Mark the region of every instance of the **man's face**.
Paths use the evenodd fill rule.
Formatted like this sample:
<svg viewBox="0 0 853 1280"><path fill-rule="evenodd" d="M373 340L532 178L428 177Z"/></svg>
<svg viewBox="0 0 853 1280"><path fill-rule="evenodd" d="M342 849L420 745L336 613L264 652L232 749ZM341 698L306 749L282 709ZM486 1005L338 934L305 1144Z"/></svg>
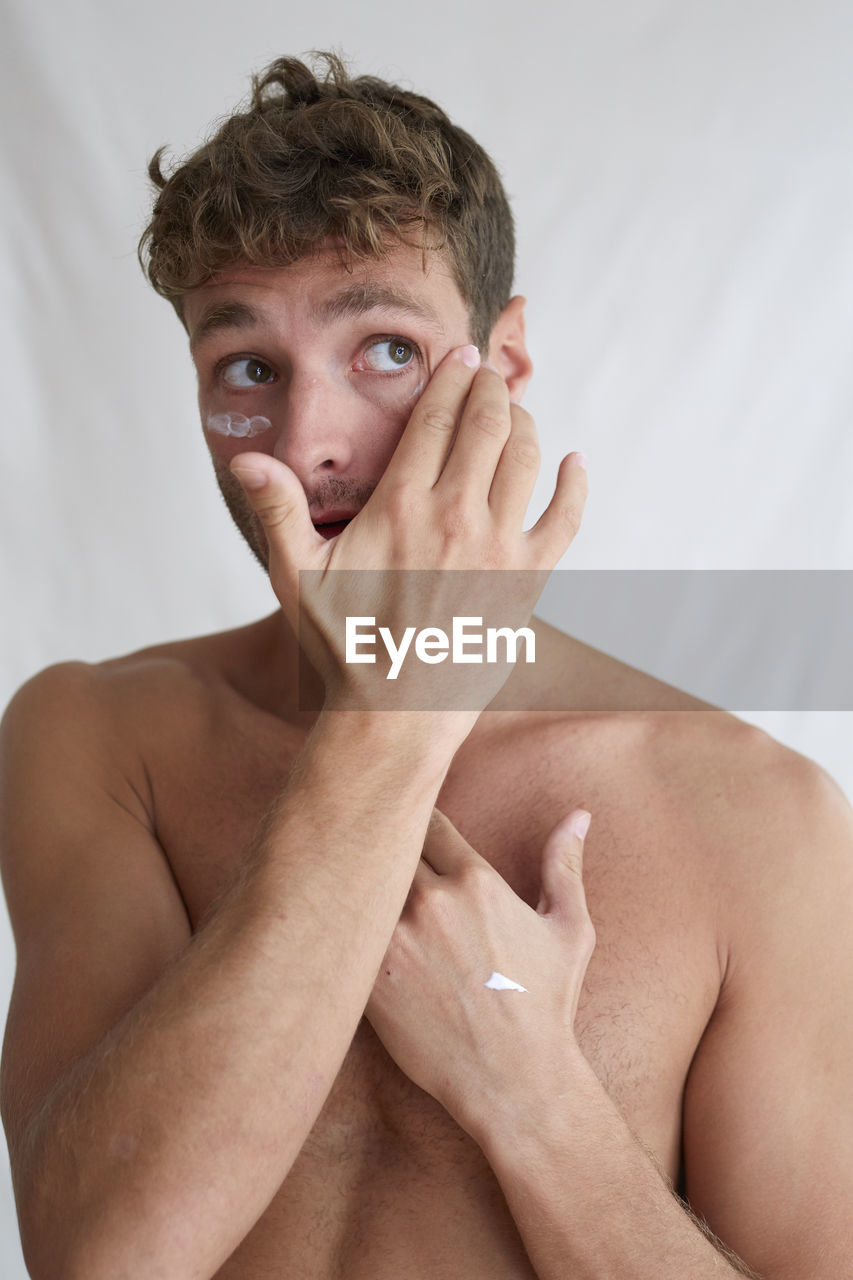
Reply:
<svg viewBox="0 0 853 1280"><path fill-rule="evenodd" d="M345 267L333 246L283 269L233 266L184 297L184 314L198 376L200 413L218 482L233 518L260 562L267 565L267 548L263 529L227 465L236 454L250 450L269 453L287 464L301 481L315 526L329 538L362 508L384 472L417 399L438 363L451 348L470 342L469 314L443 255L428 253L425 271L420 247L400 244L385 257ZM246 430L246 419L254 419L251 437L222 433L233 428Z"/></svg>

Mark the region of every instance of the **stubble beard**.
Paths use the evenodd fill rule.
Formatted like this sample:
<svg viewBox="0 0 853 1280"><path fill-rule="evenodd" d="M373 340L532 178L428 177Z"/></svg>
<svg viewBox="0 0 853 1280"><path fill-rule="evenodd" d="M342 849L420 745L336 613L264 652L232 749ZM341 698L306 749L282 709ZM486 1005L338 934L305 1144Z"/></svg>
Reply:
<svg viewBox="0 0 853 1280"><path fill-rule="evenodd" d="M227 465L214 462L214 467L217 483L223 499L233 521L261 568L267 573L269 568L268 559L268 547L260 520L249 505L242 487Z"/></svg>

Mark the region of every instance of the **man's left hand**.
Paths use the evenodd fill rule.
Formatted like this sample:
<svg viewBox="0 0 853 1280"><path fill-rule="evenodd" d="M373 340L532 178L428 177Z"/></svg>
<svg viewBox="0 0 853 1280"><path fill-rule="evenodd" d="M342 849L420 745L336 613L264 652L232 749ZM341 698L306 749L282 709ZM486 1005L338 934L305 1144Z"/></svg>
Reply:
<svg viewBox="0 0 853 1280"><path fill-rule="evenodd" d="M491 1110L515 1099L522 1106L532 1076L565 1089L567 1068L580 1053L574 1037L574 1023L583 980L596 941L582 884L582 852L589 814L577 809L555 827L542 848L541 895L536 911L519 898L493 867L472 848L445 816L435 809L409 897L379 972L365 1013L391 1056L412 1081L436 1098L463 1128L478 1140Z"/></svg>

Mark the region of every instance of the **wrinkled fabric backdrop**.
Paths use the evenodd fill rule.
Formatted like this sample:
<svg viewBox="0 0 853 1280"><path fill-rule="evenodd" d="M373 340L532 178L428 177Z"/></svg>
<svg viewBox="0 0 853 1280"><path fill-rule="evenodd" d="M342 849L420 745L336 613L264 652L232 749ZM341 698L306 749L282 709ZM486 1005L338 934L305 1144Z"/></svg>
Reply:
<svg viewBox="0 0 853 1280"><path fill-rule="evenodd" d="M181 155L246 93L248 74L280 54L336 47L361 71L388 76L435 98L494 154L513 200L519 229L517 289L529 298L528 330L537 372L526 403L538 421L545 460L530 517L545 506L561 454L580 447L589 455L591 494L583 528L564 565L582 569L853 570L853 360L852 10L841 0L678 0L570 0L525 8L499 0L408 6L335 0L321 8L261 0L228 5L211 0L5 0L0 36L2 280L2 538L0 703L37 669L66 658L97 660L165 639L238 625L272 609L270 590L231 526L211 478L197 416L185 337L169 306L143 282L134 251L148 206L146 160L164 142ZM853 794L850 712L746 708L744 714L821 763ZM0 1273L8 1280L25 1277L6 1164L0 1173ZM5 1006L14 970L14 946L3 914L0 932L0 995Z"/></svg>

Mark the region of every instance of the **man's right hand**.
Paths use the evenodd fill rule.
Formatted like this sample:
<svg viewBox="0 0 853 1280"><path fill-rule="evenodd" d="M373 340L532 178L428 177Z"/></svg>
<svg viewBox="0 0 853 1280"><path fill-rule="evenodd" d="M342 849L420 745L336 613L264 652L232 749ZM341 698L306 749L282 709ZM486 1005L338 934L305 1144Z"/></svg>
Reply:
<svg viewBox="0 0 853 1280"><path fill-rule="evenodd" d="M534 420L519 406L511 403L505 382L495 370L480 365L476 347L454 348L440 363L415 408L386 470L363 509L338 536L327 541L312 526L307 499L299 479L284 463L263 453L243 453L233 460L232 469L263 526L269 549L269 571L273 588L308 657L325 682L326 706L434 706L436 667L409 662L406 676L391 687L381 666L344 663L344 617L373 616L397 638L409 627L440 626L454 616L486 616L514 629L527 622L548 575L569 546L579 526L586 496L586 472L581 454L569 454L561 463L554 495L539 521L526 533L521 527L540 465ZM510 668L465 667L461 707L478 712L494 697ZM390 569L394 575L340 572ZM463 573L406 573L402 571L451 570ZM517 571L496 577L481 571ZM302 570L315 572L299 581Z"/></svg>

